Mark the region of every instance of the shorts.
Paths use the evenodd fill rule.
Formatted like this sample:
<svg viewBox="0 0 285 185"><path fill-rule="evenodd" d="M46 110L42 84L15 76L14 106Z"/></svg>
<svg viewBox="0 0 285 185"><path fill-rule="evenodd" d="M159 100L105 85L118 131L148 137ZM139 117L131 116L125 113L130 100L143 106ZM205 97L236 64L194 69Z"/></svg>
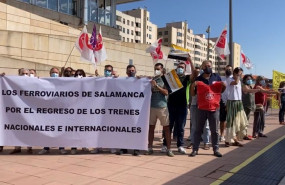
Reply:
<svg viewBox="0 0 285 185"><path fill-rule="evenodd" d="M167 108L166 107L164 108L152 108L151 106L150 113L150 125L156 125L157 120L158 118L162 126L168 126L169 124L169 113Z"/></svg>
<svg viewBox="0 0 285 185"><path fill-rule="evenodd" d="M222 101L220 101L220 122L225 122L226 120L227 113L226 108L226 106L224 102Z"/></svg>

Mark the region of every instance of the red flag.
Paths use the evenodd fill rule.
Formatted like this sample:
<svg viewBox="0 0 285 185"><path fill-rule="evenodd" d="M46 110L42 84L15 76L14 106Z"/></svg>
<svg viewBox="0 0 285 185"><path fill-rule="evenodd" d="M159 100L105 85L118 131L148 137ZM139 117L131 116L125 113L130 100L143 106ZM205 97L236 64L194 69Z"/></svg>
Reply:
<svg viewBox="0 0 285 185"><path fill-rule="evenodd" d="M148 48L146 50L147 53L150 53L151 57L152 55L153 61L157 62L160 59L164 59L164 57L163 53L161 49L162 42L162 38L161 38L156 41Z"/></svg>
<svg viewBox="0 0 285 185"><path fill-rule="evenodd" d="M92 47L89 42L89 39L86 27L85 25L84 27L80 34L75 43L75 46L81 54L81 60L90 62L91 63L94 65L96 65L95 63L95 59Z"/></svg>
<svg viewBox="0 0 285 185"><path fill-rule="evenodd" d="M223 60L225 60L225 56L230 54L229 47L228 49L227 36L227 26L225 26L225 27L221 34L216 42L215 47L215 49L219 57Z"/></svg>

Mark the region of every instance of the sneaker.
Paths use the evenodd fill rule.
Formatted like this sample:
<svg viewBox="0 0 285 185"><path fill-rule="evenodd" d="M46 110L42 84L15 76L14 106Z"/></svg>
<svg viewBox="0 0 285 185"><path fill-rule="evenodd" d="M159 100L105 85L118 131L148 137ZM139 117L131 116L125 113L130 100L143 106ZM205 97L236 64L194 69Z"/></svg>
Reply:
<svg viewBox="0 0 285 185"><path fill-rule="evenodd" d="M167 150L167 156L172 157L174 157L174 155L172 151L171 150Z"/></svg>
<svg viewBox="0 0 285 185"><path fill-rule="evenodd" d="M140 155L139 150L134 150L133 152L133 156L139 156Z"/></svg>
<svg viewBox="0 0 285 185"><path fill-rule="evenodd" d="M220 137L220 142L224 142L225 141L225 137L223 136Z"/></svg>
<svg viewBox="0 0 285 185"><path fill-rule="evenodd" d="M89 151L89 149L85 147L84 148L83 146L82 151L87 152Z"/></svg>
<svg viewBox="0 0 285 185"><path fill-rule="evenodd" d="M206 144L205 142L203 149L205 150L209 150L210 148L209 144Z"/></svg>
<svg viewBox="0 0 285 185"><path fill-rule="evenodd" d="M39 152L38 153L39 155L48 154L49 152L49 150L43 149Z"/></svg>
<svg viewBox="0 0 285 185"><path fill-rule="evenodd" d="M146 151L145 155L152 155L154 152L152 148L149 148L147 152Z"/></svg>
<svg viewBox="0 0 285 185"><path fill-rule="evenodd" d="M94 149L89 152L92 154L98 154L99 153L99 149L97 148Z"/></svg>
<svg viewBox="0 0 285 185"><path fill-rule="evenodd" d="M74 155L77 153L77 149L71 149L71 154Z"/></svg>
<svg viewBox="0 0 285 185"><path fill-rule="evenodd" d="M3 146L0 146L0 152L4 151L3 150Z"/></svg>
<svg viewBox="0 0 285 185"><path fill-rule="evenodd" d="M167 152L167 148L164 144L161 149L161 153L166 153Z"/></svg>
<svg viewBox="0 0 285 185"><path fill-rule="evenodd" d="M21 148L16 148L9 153L11 154L21 153Z"/></svg>
<svg viewBox="0 0 285 185"><path fill-rule="evenodd" d="M186 150L181 146L178 148L178 152L182 154L186 154Z"/></svg>
<svg viewBox="0 0 285 185"><path fill-rule="evenodd" d="M218 157L222 157L222 154L220 152L216 151L215 153L214 151L214 156Z"/></svg>
<svg viewBox="0 0 285 185"><path fill-rule="evenodd" d="M65 155L63 154L67 154L67 151L65 149L61 149L59 150L60 154Z"/></svg>
<svg viewBox="0 0 285 185"><path fill-rule="evenodd" d="M113 148L113 149L110 150L111 154L115 154L117 151L117 150Z"/></svg>
<svg viewBox="0 0 285 185"><path fill-rule="evenodd" d="M27 150L28 155L29 154L33 154L33 151L31 147L28 147Z"/></svg>

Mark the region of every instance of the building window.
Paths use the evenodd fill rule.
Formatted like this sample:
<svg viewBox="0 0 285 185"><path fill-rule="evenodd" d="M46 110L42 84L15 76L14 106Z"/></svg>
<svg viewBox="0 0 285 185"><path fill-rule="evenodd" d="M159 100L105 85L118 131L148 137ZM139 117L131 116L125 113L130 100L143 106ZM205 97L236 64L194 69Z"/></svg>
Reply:
<svg viewBox="0 0 285 185"><path fill-rule="evenodd" d="M181 38L182 34L181 32L177 32L177 36L180 36Z"/></svg>
<svg viewBox="0 0 285 185"><path fill-rule="evenodd" d="M158 32L158 35L161 36L162 34L162 32Z"/></svg>
<svg viewBox="0 0 285 185"><path fill-rule="evenodd" d="M149 27L149 31L152 31L152 27L150 25Z"/></svg>
<svg viewBox="0 0 285 185"><path fill-rule="evenodd" d="M127 42L129 42L129 38L127 38Z"/></svg>
<svg viewBox="0 0 285 185"><path fill-rule="evenodd" d="M125 42L125 37L123 37L123 42Z"/></svg>
<svg viewBox="0 0 285 185"><path fill-rule="evenodd" d="M141 32L136 31L135 34L136 32L136 36L141 36Z"/></svg>
<svg viewBox="0 0 285 185"><path fill-rule="evenodd" d="M123 33L125 33L125 28L123 28Z"/></svg>
<svg viewBox="0 0 285 185"><path fill-rule="evenodd" d="M182 43L182 40L178 39L177 38L177 43Z"/></svg>
<svg viewBox="0 0 285 185"><path fill-rule="evenodd" d="M136 27L141 28L141 24L140 23L136 23Z"/></svg>
<svg viewBox="0 0 285 185"><path fill-rule="evenodd" d="M164 31L164 35L168 35L168 31Z"/></svg>
<svg viewBox="0 0 285 185"><path fill-rule="evenodd" d="M125 19L123 17L123 24L125 24Z"/></svg>
<svg viewBox="0 0 285 185"><path fill-rule="evenodd" d="M134 31L132 29L131 31L131 35L134 35Z"/></svg>
<svg viewBox="0 0 285 185"><path fill-rule="evenodd" d="M129 32L129 29L127 29L127 34L131 34Z"/></svg>
<svg viewBox="0 0 285 185"><path fill-rule="evenodd" d="M131 39L132 44L133 43L133 39Z"/></svg>
<svg viewBox="0 0 285 185"><path fill-rule="evenodd" d="M134 26L134 22L132 20L131 24L132 28Z"/></svg>
<svg viewBox="0 0 285 185"><path fill-rule="evenodd" d="M130 21L128 19L127 21L127 25L130 25Z"/></svg>
<svg viewBox="0 0 285 185"><path fill-rule="evenodd" d="M152 35L150 33L149 35L149 39L152 39Z"/></svg>
<svg viewBox="0 0 285 185"><path fill-rule="evenodd" d="M168 38L164 38L164 42L168 42Z"/></svg>

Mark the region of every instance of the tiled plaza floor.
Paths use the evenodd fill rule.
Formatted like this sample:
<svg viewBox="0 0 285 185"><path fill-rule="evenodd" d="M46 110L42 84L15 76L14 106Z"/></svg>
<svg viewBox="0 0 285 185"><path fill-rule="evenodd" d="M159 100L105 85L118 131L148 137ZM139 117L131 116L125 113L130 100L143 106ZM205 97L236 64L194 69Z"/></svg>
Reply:
<svg viewBox="0 0 285 185"><path fill-rule="evenodd" d="M193 158L186 155L178 154L175 142L171 143L176 157L170 158L160 152L161 142L161 134L156 134L155 149L154 155L148 156L143 155L137 156L133 156L130 154L120 156L111 154L107 151L99 154L91 154L79 151L77 155L59 155L58 150L54 149L47 155L38 155L40 148L34 148L34 154L28 155L24 149L21 154L13 155L8 155L13 147L5 147L3 152L0 153L0 185L14 184L33 185L38 185L43 184L47 185L84 184L96 184L101 185L108 184L112 185L121 184L133 184L137 185L142 184L165 184L170 185L191 184L195 185L206 184L210 184L215 181L235 167L268 145L284 135L285 131L285 126L280 126L278 122L278 111L268 111L272 113L266 117L266 125L265 132L269 138L261 138L250 141L242 141L246 145L241 148L232 146L225 149L223 142L220 146L220 151L224 156L221 158L217 158L212 155L212 150L207 150L199 149L199 155ZM189 120L187 120L185 139L189 136ZM253 116L251 116L249 132L250 134L253 120ZM192 151L187 148L188 155Z"/></svg>

